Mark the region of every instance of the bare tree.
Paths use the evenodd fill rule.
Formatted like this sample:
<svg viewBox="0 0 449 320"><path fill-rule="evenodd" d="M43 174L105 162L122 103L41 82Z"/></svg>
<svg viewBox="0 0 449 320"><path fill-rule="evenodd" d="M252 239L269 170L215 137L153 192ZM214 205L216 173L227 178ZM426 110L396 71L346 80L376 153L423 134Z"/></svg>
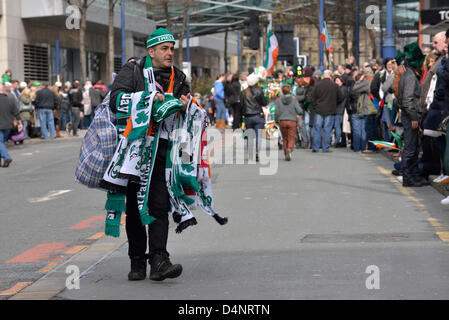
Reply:
<svg viewBox="0 0 449 320"><path fill-rule="evenodd" d="M192 0L183 0L183 15L181 32L180 32L179 36L178 61L178 67L181 68L184 57L183 47L182 44L185 36L187 25L187 17L188 11L192 2Z"/></svg>
<svg viewBox="0 0 449 320"><path fill-rule="evenodd" d="M115 46L114 41L114 8L116 4L117 4L119 0L109 0L109 17L108 38L108 53L107 74L107 82L110 83L112 82L112 74L114 71L114 50Z"/></svg>
<svg viewBox="0 0 449 320"><path fill-rule="evenodd" d="M85 83L87 76L86 50L86 42L85 37L87 26L87 10L92 4L96 0L67 0L68 5L74 5L78 7L80 11L81 20L79 38L80 55L82 74L82 83Z"/></svg>

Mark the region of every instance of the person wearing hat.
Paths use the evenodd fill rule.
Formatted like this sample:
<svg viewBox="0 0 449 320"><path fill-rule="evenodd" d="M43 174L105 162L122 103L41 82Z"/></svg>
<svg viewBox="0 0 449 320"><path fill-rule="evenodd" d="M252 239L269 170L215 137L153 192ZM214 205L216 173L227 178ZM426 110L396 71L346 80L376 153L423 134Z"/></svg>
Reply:
<svg viewBox="0 0 449 320"><path fill-rule="evenodd" d="M398 106L402 112L401 118L404 130L403 136L404 144L402 155L403 187L419 187L428 184L423 177L420 176L418 165L419 123L421 119L421 113L419 103L422 90L420 80L422 71L422 67L425 57L416 41L404 47L405 61L404 59L405 72L401 77L398 86L398 91L397 102Z"/></svg>
<svg viewBox="0 0 449 320"><path fill-rule="evenodd" d="M165 133L159 136L158 146L149 189L148 209L156 220L148 226L148 234L140 219L137 201L138 183L132 182L128 183L126 195L126 230L129 246L128 254L131 262L131 270L128 275L128 280L142 280L146 278L146 266L147 260L151 267L150 280L161 281L167 278L175 278L181 275L183 267L179 264L174 265L170 262L167 244L169 225L169 195L166 183L165 168L168 146L168 132L174 128L175 113L159 124ZM148 69L153 67L154 79L158 93L155 97L164 100L164 93L170 93L182 103L185 111L190 99L190 88L184 73L173 65L174 59L174 48L175 40L172 34L165 28L158 28L148 38L146 44L148 51L148 55L140 59L132 59L123 66L112 84L110 106L113 112L117 111L116 104L119 94L144 91L149 80ZM148 256L146 253L148 243Z"/></svg>
<svg viewBox="0 0 449 320"><path fill-rule="evenodd" d="M255 137L256 143L256 162L260 161L259 160L259 154L258 154L260 143L260 138L259 131L264 129L265 123L264 113L262 108L268 104L262 89L258 86L259 78L256 74L253 73L247 76L247 83L248 87L241 91L241 96L240 100L242 104L242 107L245 118L245 126L248 132L254 132L254 135L251 137ZM248 150L252 151L252 147L253 139L249 137L248 142Z"/></svg>

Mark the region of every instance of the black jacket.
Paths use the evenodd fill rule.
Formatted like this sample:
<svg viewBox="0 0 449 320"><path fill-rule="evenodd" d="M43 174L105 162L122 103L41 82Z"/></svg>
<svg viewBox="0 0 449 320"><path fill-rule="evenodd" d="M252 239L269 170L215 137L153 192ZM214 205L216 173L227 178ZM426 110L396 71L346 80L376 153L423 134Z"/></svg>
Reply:
<svg viewBox="0 0 449 320"><path fill-rule="evenodd" d="M37 90L36 97L34 103L34 104L36 108L49 109L54 109L58 106L59 102L56 95L49 89L48 88L44 88L38 91Z"/></svg>
<svg viewBox="0 0 449 320"><path fill-rule="evenodd" d="M245 116L257 115L263 113L262 106L266 106L267 102L262 89L256 85L249 87L250 93L248 99L246 95L246 90L242 91L240 96L240 100L242 104L243 111Z"/></svg>
<svg viewBox="0 0 449 320"><path fill-rule="evenodd" d="M405 113L409 116L412 121L419 121L421 117L420 107L419 103L421 94L421 85L420 81L419 76L412 68L407 67L405 72L402 76L399 82L398 96L397 99L398 107Z"/></svg>
<svg viewBox="0 0 449 320"><path fill-rule="evenodd" d="M69 98L71 106L73 107L82 109L83 107L82 101L83 99L83 93L81 88L80 87L77 91L73 89L70 90L69 94Z"/></svg>
<svg viewBox="0 0 449 320"><path fill-rule="evenodd" d="M0 94L0 130L4 130L13 129L13 124L14 118L20 121L20 117L17 100L9 96L4 94Z"/></svg>
<svg viewBox="0 0 449 320"><path fill-rule="evenodd" d="M343 84L339 89L343 97L343 100L337 104L336 114L338 114L342 115L347 107L348 99L348 90L346 86L346 85Z"/></svg>
<svg viewBox="0 0 449 320"><path fill-rule="evenodd" d="M225 89L225 94L226 102L230 105L235 104L240 102L240 100L241 86L239 81L232 81L231 83L227 82L226 82L224 87Z"/></svg>
<svg viewBox="0 0 449 320"><path fill-rule="evenodd" d="M145 79L143 73L145 59L142 58L136 62L129 62L124 65L116 77L112 85L111 90L110 108L114 112L116 112L116 101L119 93L124 92L131 93L145 90ZM182 95L186 95L191 91L185 75L182 71L174 67L175 75L173 93L174 97L179 99ZM166 69L154 69L155 81L160 84L165 91L169 88L169 79L171 72L171 68Z"/></svg>
<svg viewBox="0 0 449 320"><path fill-rule="evenodd" d="M341 102L344 98L341 93L337 84L335 84L332 80L328 78L324 78L315 85L312 92L313 106L314 112L323 116L331 115L335 115L336 113L337 104Z"/></svg>

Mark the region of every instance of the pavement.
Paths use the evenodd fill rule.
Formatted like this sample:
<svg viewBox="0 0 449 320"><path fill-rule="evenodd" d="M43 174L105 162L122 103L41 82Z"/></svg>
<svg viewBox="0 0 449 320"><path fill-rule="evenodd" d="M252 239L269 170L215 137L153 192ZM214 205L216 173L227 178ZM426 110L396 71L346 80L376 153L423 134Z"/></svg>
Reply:
<svg viewBox="0 0 449 320"><path fill-rule="evenodd" d="M25 285L7 298L12 300L31 299L76 300L266 300L362 299L367 300L390 299L449 299L449 209L441 205L442 194L431 187L405 188L391 175L392 161L381 154L357 154L347 149L334 149L332 153L313 153L309 150L295 149L292 162L285 162L273 141L262 140L272 148L269 154L262 153L260 164L245 162L242 144L234 148L236 153L231 164L214 164L212 170L215 208L221 215L229 218L228 225L221 226L198 209L193 212L199 223L176 235L171 219L168 246L172 262L183 264L183 273L179 278L156 282L149 280L131 282L126 279L129 271L128 246L123 223L120 238L101 236L47 270L40 278ZM226 141L239 138L237 133L226 135ZM91 203L82 205L86 210L98 200L94 196ZM233 145L224 143L226 156ZM83 195L79 194L78 203L85 202Z"/></svg>

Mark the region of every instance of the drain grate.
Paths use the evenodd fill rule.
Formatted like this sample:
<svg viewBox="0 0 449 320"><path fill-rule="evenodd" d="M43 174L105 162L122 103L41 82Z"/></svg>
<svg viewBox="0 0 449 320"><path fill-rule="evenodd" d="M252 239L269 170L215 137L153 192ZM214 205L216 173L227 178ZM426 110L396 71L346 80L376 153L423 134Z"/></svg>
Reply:
<svg viewBox="0 0 449 320"><path fill-rule="evenodd" d="M416 241L438 241L439 239L437 235L433 233L427 232L414 232L410 233L372 233L350 234L309 234L303 237L301 240L302 243L353 243L376 242L393 242Z"/></svg>

